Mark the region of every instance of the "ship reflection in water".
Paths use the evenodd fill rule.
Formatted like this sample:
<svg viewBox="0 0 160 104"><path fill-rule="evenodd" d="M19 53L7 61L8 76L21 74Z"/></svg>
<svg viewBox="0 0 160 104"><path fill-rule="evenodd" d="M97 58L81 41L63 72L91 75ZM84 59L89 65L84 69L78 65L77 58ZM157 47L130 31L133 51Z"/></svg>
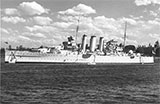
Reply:
<svg viewBox="0 0 160 104"><path fill-rule="evenodd" d="M85 65L63 65L41 64L25 64L21 63L14 64L2 63L1 78L1 103L4 104L64 104L145 104L147 103L152 104L156 104L160 103L160 68L159 63L155 63L154 65L150 65L146 64L142 65L139 64L137 65L89 65L91 66Z"/></svg>

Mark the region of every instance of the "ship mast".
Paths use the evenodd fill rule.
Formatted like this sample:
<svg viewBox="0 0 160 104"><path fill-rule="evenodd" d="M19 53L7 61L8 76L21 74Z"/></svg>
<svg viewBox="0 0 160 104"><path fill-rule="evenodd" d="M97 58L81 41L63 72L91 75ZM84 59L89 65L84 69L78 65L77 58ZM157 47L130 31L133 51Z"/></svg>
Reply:
<svg viewBox="0 0 160 104"><path fill-rule="evenodd" d="M125 26L124 35L124 41L123 45L125 48L126 40L126 36L127 26L127 22L125 22Z"/></svg>
<svg viewBox="0 0 160 104"><path fill-rule="evenodd" d="M80 16L79 16L77 25L76 30L76 37L75 35L76 39L75 41L77 45L77 37L79 29Z"/></svg>

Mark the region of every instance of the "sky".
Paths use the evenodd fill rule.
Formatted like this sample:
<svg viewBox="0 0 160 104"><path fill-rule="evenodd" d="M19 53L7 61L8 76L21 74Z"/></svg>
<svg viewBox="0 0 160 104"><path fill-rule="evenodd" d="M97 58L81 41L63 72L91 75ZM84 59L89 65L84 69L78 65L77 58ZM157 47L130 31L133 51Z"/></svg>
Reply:
<svg viewBox="0 0 160 104"><path fill-rule="evenodd" d="M125 22L127 22L127 29L126 33L127 33L126 45L132 44L137 46L138 45L147 45L150 43L153 45L157 40L160 41L160 0L1 0L1 10L0 8L1 16L1 47L8 47L8 45L12 45L13 48L19 45L23 45L25 47L38 47L42 45L45 46L52 46L61 44L63 41L67 41L67 37L71 36L75 37L78 20L79 18L79 29L78 33L77 38L79 44L83 35L86 34L88 38L88 44L89 42L90 36L95 35L97 39L98 44L99 37L103 37L107 41L113 39L119 42L117 43L122 43L124 34ZM6 41L9 44L5 44Z"/></svg>

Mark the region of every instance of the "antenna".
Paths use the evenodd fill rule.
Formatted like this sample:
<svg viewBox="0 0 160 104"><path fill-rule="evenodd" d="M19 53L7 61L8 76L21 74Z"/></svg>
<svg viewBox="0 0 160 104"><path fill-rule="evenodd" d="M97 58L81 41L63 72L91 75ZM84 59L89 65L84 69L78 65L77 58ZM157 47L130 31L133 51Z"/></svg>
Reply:
<svg viewBox="0 0 160 104"><path fill-rule="evenodd" d="M123 44L125 48L126 39L126 35L127 27L127 22L125 22L125 26L124 35L124 43Z"/></svg>

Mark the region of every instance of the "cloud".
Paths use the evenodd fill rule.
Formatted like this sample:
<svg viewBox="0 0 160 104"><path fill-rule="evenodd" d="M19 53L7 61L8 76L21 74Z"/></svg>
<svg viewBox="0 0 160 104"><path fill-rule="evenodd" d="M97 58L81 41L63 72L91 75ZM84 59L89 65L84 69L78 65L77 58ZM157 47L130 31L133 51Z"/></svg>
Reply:
<svg viewBox="0 0 160 104"><path fill-rule="evenodd" d="M123 38L124 30L124 24L126 20L128 22L127 29L127 44L137 44L141 43L142 45L142 41L141 41L143 38L143 41L148 41L149 37L149 33L155 33L159 34L160 32L160 22L159 18L154 19L156 20L151 20L145 21L138 17L138 18L131 16L131 18L126 18L126 17L114 19L115 18L108 18L104 16L99 16L95 17L93 22L92 22L94 26L99 28L102 32L104 34L109 34L107 35L106 35L108 39L112 39L112 38L116 39L121 42L123 41L122 38Z"/></svg>
<svg viewBox="0 0 160 104"><path fill-rule="evenodd" d="M113 18L107 18L104 16L98 16L94 18L96 21L103 21L101 22L108 21L115 21L115 19Z"/></svg>
<svg viewBox="0 0 160 104"><path fill-rule="evenodd" d="M160 4L160 0L135 0L135 4L138 6L146 5L153 4Z"/></svg>
<svg viewBox="0 0 160 104"><path fill-rule="evenodd" d="M103 30L96 26L92 23L81 23L79 27L79 31L81 34L85 33L83 34L92 35L97 35L98 36L103 34Z"/></svg>
<svg viewBox="0 0 160 104"><path fill-rule="evenodd" d="M36 24L41 25L49 25L52 21L52 19L48 17L38 16L34 17L32 19Z"/></svg>
<svg viewBox="0 0 160 104"><path fill-rule="evenodd" d="M132 15L128 15L131 16L129 17L135 20L138 20L144 18L143 16L136 17Z"/></svg>
<svg viewBox="0 0 160 104"><path fill-rule="evenodd" d="M83 4L79 4L79 5L76 6L78 7L74 7L73 10L74 10L81 13L87 14L96 13L96 11L91 7Z"/></svg>
<svg viewBox="0 0 160 104"><path fill-rule="evenodd" d="M156 26L159 26L159 30L160 28L160 22L156 20L150 20L149 19L148 24L154 26L152 25Z"/></svg>
<svg viewBox="0 0 160 104"><path fill-rule="evenodd" d="M14 17L2 17L1 20L5 22L9 22L15 24L16 24L20 22L25 22L27 21L23 18L16 16Z"/></svg>
<svg viewBox="0 0 160 104"><path fill-rule="evenodd" d="M105 29L110 29L114 31L116 31L118 26L118 25L115 19L113 18L107 18L104 16L98 16L94 18L94 23L97 27Z"/></svg>
<svg viewBox="0 0 160 104"><path fill-rule="evenodd" d="M132 25L136 25L137 23L134 19L128 18L127 18L124 17L119 20L123 23L125 23L126 22L131 24Z"/></svg>
<svg viewBox="0 0 160 104"><path fill-rule="evenodd" d="M57 15L57 18L62 20L63 21L75 21L76 20L75 16L62 15Z"/></svg>
<svg viewBox="0 0 160 104"><path fill-rule="evenodd" d="M39 4L37 2L33 1L34 2L24 2L19 5L19 7L22 11L23 12L27 13L29 15L40 15L44 13L48 13L49 11L50 10L43 7Z"/></svg>
<svg viewBox="0 0 160 104"><path fill-rule="evenodd" d="M91 17L82 16L78 16L64 15L58 15L57 18L63 20L61 21L73 22L77 22L79 19L81 23L82 20L83 22L88 21L90 21L91 23L92 19Z"/></svg>
<svg viewBox="0 0 160 104"><path fill-rule="evenodd" d="M159 15L160 17L160 6L158 10L157 11L157 12Z"/></svg>
<svg viewBox="0 0 160 104"><path fill-rule="evenodd" d="M124 29L125 21L129 22L128 23L127 28L127 44L138 44L142 43L142 39L147 42L151 39L155 38L153 39L159 38L160 28L160 20L157 15L153 13L155 12L149 11L147 13L152 15L156 17L158 17L153 20L149 20L145 17L142 16L136 17L132 15L129 15L129 17L111 18L103 16L90 17L87 15L97 12L92 7L84 5L85 4L80 4L64 11L60 11L57 17L59 19L52 20L52 18L42 15L44 16L38 16L44 13L48 13L47 9L46 9L40 5L41 6L41 10L40 7L34 6L32 5L37 2L22 2L17 9L11 8L3 9L7 12L3 12L8 16L4 17L2 16L1 20L4 22L9 22L15 24L21 22L26 22L24 26L24 23L19 25L23 27L18 28L17 32L13 32L8 29L11 27L7 27L7 29L1 29L1 31L6 35L4 35L6 39L8 38L17 41L17 43L24 43L29 45L30 41L31 42L38 44L49 44L47 45L55 44L59 44L65 40L66 40L66 37L72 35L74 38L79 15L81 14L79 23L78 42L82 41L81 40L82 35L84 34L88 35L88 39L91 35L96 35L98 40L99 36L104 36L104 38L108 40L111 39L115 39L119 42L123 42ZM32 17L30 16L20 15L28 19L26 19L16 16L11 16L14 15L19 15L17 14L17 10L20 13L23 13L18 10L20 10L24 12L24 14L32 15ZM63 15L66 14L68 15ZM18 30L21 29L23 30Z"/></svg>
<svg viewBox="0 0 160 104"><path fill-rule="evenodd" d="M90 35L97 34L99 35L103 33L101 29L95 25L94 20L90 17L83 17L83 15L80 19L79 24L79 34L85 34L83 33ZM72 34L75 34L76 29L78 22L76 16L65 16L65 20L63 17L62 15L62 18L64 19L61 19L67 22L56 22L52 25L60 29L60 28L64 29L60 31L65 31L72 32Z"/></svg>
<svg viewBox="0 0 160 104"><path fill-rule="evenodd" d="M153 11L149 11L150 15L154 16L155 17L159 14Z"/></svg>
<svg viewBox="0 0 160 104"><path fill-rule="evenodd" d="M46 38L46 36L44 34L40 33L33 33L29 32L25 32L21 34L24 34L22 35L33 37L31 38L35 37L42 38Z"/></svg>
<svg viewBox="0 0 160 104"><path fill-rule="evenodd" d="M56 30L56 28L52 26L44 26L34 25L33 27L25 26L26 29L31 32L38 32L36 31L40 32L49 33L57 31Z"/></svg>
<svg viewBox="0 0 160 104"><path fill-rule="evenodd" d="M159 39L160 41L160 34L151 34L150 32L149 36L155 39Z"/></svg>
<svg viewBox="0 0 160 104"><path fill-rule="evenodd" d="M1 28L1 33L4 34L9 34L9 31L3 28Z"/></svg>
<svg viewBox="0 0 160 104"><path fill-rule="evenodd" d="M7 8L2 11L7 15L20 15L19 11L17 9L13 8Z"/></svg>
<svg viewBox="0 0 160 104"><path fill-rule="evenodd" d="M52 24L54 25L52 26L55 26L61 28L65 28L65 29L69 27L69 26L73 24L72 22L56 22Z"/></svg>
<svg viewBox="0 0 160 104"><path fill-rule="evenodd" d="M23 39L21 40L26 40L30 41L31 39L27 37L19 35L18 38ZM16 40L17 40L17 39L16 38Z"/></svg>
<svg viewBox="0 0 160 104"><path fill-rule="evenodd" d="M121 38L123 37L124 31L124 25L126 20L130 26L129 28L133 28L134 26L136 27L140 21L130 18L124 18L126 17L116 19L112 18L108 18L104 16L98 16L93 18L89 17L85 17L83 15L80 19L79 28L79 34L85 34L89 36L94 35L99 36L103 36L108 39L111 39L112 36L116 36L120 38L115 38L120 40L121 41L122 41ZM60 20L61 19L65 21L68 21L66 22L59 23L61 22L56 23L56 25L58 25L62 27L67 27L66 30L68 30L69 33L69 30L72 30L72 32L76 32L75 31L77 24L76 18L75 17L77 16L61 16ZM134 31L127 31L131 33L133 32L132 36L134 33ZM69 27L66 26L70 23L71 23ZM140 18L144 18L142 17L138 17L138 19ZM131 43L137 43L135 42L131 41L133 42Z"/></svg>
<svg viewBox="0 0 160 104"><path fill-rule="evenodd" d="M71 25L75 24L73 25L76 26L77 26L78 22L78 18L79 18L78 16L59 16L57 17L61 19L66 22L54 22L53 25L54 26L62 28L70 28L70 26L73 27ZM80 19L79 23L81 24L82 23L92 23L93 21L91 17L82 17L84 16L80 17Z"/></svg>
<svg viewBox="0 0 160 104"><path fill-rule="evenodd" d="M89 14L96 13L96 10L95 10L91 7L84 4L80 4L78 5L73 7L73 8L65 10L66 11L59 11L58 13L62 14L73 15L85 15Z"/></svg>
<svg viewBox="0 0 160 104"><path fill-rule="evenodd" d="M160 22L160 18L155 18L155 22L156 21Z"/></svg>

